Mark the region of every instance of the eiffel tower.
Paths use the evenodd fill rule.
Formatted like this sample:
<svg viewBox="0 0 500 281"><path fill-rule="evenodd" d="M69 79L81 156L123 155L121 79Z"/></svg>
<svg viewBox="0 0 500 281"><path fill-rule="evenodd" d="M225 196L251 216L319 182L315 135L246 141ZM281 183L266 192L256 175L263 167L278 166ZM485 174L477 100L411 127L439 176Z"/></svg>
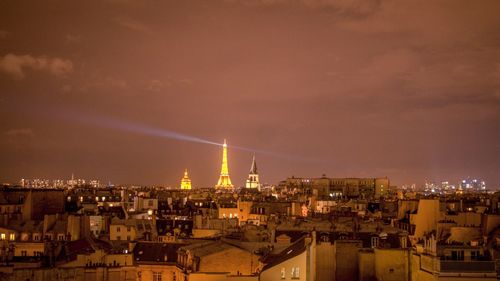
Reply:
<svg viewBox="0 0 500 281"><path fill-rule="evenodd" d="M217 189L233 189L234 187L231 182L229 175L228 169L227 152L227 146L226 141L224 138L223 150L222 165L221 170L220 177L216 186L214 187Z"/></svg>

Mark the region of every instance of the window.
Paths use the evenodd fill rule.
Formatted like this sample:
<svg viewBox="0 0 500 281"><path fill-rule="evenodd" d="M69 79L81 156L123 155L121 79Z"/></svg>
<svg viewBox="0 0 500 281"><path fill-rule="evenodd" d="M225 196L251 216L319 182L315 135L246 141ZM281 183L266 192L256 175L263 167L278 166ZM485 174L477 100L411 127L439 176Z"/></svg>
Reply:
<svg viewBox="0 0 500 281"><path fill-rule="evenodd" d="M7 239L6 238L6 234L5 233L1 233L0 235L0 239L3 240Z"/></svg>
<svg viewBox="0 0 500 281"><path fill-rule="evenodd" d="M284 267L281 269L281 279L285 279L286 277L286 271Z"/></svg>
<svg viewBox="0 0 500 281"><path fill-rule="evenodd" d="M21 252L21 256L27 256L27 251L26 250L22 250Z"/></svg>
<svg viewBox="0 0 500 281"><path fill-rule="evenodd" d="M142 273L143 272L139 271L137 273L137 279L138 281L142 281Z"/></svg>
<svg viewBox="0 0 500 281"><path fill-rule="evenodd" d="M12 232L9 236L9 240L15 240L15 234L13 233Z"/></svg>
<svg viewBox="0 0 500 281"><path fill-rule="evenodd" d="M300 275L299 267L292 267L291 278L293 279L297 279L301 276Z"/></svg>
<svg viewBox="0 0 500 281"><path fill-rule="evenodd" d="M406 248L407 246L407 238L405 237L401 237L401 246L402 248Z"/></svg>
<svg viewBox="0 0 500 281"><path fill-rule="evenodd" d="M127 232L130 232L131 231L131 227L129 226L127 226Z"/></svg>
<svg viewBox="0 0 500 281"><path fill-rule="evenodd" d="M162 273L160 272L153 272L153 281L162 281Z"/></svg>
<svg viewBox="0 0 500 281"><path fill-rule="evenodd" d="M172 280L175 281L176 281L176 274L177 273L173 272Z"/></svg>
<svg viewBox="0 0 500 281"><path fill-rule="evenodd" d="M116 239L117 240L121 240L121 236L117 236Z"/></svg>
<svg viewBox="0 0 500 281"><path fill-rule="evenodd" d="M459 251L461 250L457 251L452 251L451 254L452 260L463 260L464 258L464 252L463 250Z"/></svg>
<svg viewBox="0 0 500 281"><path fill-rule="evenodd" d="M36 241L40 240L39 239L39 235L37 234L36 234L33 236L33 240Z"/></svg>
<svg viewBox="0 0 500 281"><path fill-rule="evenodd" d="M128 242L129 241L131 240L131 236L129 234L127 237Z"/></svg>
<svg viewBox="0 0 500 281"><path fill-rule="evenodd" d="M378 247L379 243L379 237L372 237L371 240L371 247L374 248Z"/></svg>
<svg viewBox="0 0 500 281"><path fill-rule="evenodd" d="M115 228L117 229L117 232L120 232L121 231L120 227Z"/></svg>
<svg viewBox="0 0 500 281"><path fill-rule="evenodd" d="M473 251L469 252L471 253L471 260L477 260L479 257L479 251Z"/></svg>

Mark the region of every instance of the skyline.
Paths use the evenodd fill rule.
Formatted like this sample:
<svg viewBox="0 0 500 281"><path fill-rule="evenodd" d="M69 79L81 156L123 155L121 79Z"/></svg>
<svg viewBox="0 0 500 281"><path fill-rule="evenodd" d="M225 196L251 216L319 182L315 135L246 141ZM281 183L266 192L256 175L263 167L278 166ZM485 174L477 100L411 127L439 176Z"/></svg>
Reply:
<svg viewBox="0 0 500 281"><path fill-rule="evenodd" d="M223 148L221 173L220 173L218 182L215 186L215 189L221 189L225 191L226 187L220 186L221 178L227 176L230 185L226 188L233 189L243 188L247 185L240 184L232 185L229 179L230 173L228 173L228 168L227 151L229 147L225 138L223 144L215 144ZM466 182L481 182L484 186L485 182L480 179L474 179L470 177L463 177L457 180L435 179L430 181L426 179L424 184L416 186L417 190L424 189L428 189L429 184L436 185L439 189L441 184L451 185L460 189L461 184L465 184ZM184 168L183 176L180 180L180 185L166 183L168 184L156 184L152 185L163 186L170 188L187 189L183 187L185 180L189 181L189 189L191 189L191 180L188 174L188 168ZM253 174L257 174L256 169L256 162L255 151L252 156L252 163L249 171L249 175ZM323 173L321 176L290 176L286 178L302 178L306 179L315 178L323 178L321 177L332 178ZM35 180L65 181L69 179L43 179L23 178L20 182ZM97 181L100 183L101 179L91 178L87 184ZM264 182L263 184L272 186L273 185L277 186L279 182L273 183ZM194 188L201 188L214 187L212 186L200 186L194 185ZM108 184L128 185L126 183L112 183L109 180ZM405 183L404 186L414 185L417 183ZM237 149L241 149L245 151L249 151L249 148L235 148ZM76 180L73 173L71 176L71 181ZM214 144L214 143L208 141L204 144ZM360 177L345 177L344 178L358 178ZM490 186L487 190L492 190ZM343 177L332 177L335 178L341 178ZM400 188L402 186L395 186ZM83 180L89 180L88 178ZM245 180L246 183L249 180ZM131 185L137 185L136 183ZM493 188L494 191L497 188Z"/></svg>
<svg viewBox="0 0 500 281"><path fill-rule="evenodd" d="M80 177L130 184L178 184L186 167L195 186L214 186L220 173L220 146L191 142L197 140L218 143L227 137L229 146L229 169L235 185L244 185L255 150L262 182L275 183L288 177L388 177L394 185L416 183L420 185L427 179L456 181L468 176L485 180L489 187L500 187L500 42L500 1L437 1L423 5L420 1L324 1L320 0L274 1L247 0L162 2L122 0L77 3L71 2L3 1L0 7L0 182L16 182L23 177L56 179L74 173Z"/></svg>

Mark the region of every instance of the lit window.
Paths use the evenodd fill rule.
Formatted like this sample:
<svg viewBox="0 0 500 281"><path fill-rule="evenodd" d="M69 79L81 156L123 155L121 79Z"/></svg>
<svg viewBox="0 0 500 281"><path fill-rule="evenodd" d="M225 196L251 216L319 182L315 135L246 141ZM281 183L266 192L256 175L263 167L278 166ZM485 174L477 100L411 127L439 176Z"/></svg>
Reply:
<svg viewBox="0 0 500 281"><path fill-rule="evenodd" d="M284 267L281 269L281 279L285 279L286 271Z"/></svg>
<svg viewBox="0 0 500 281"><path fill-rule="evenodd" d="M162 273L160 272L153 272L153 281L162 281Z"/></svg>
<svg viewBox="0 0 500 281"><path fill-rule="evenodd" d="M11 233L9 237L10 240L15 240L15 234L13 233Z"/></svg>
<svg viewBox="0 0 500 281"><path fill-rule="evenodd" d="M292 267L291 278L294 279L298 279L300 275L299 267Z"/></svg>
<svg viewBox="0 0 500 281"><path fill-rule="evenodd" d="M0 235L0 239L3 240L7 239L6 238L6 234L5 233L1 233Z"/></svg>

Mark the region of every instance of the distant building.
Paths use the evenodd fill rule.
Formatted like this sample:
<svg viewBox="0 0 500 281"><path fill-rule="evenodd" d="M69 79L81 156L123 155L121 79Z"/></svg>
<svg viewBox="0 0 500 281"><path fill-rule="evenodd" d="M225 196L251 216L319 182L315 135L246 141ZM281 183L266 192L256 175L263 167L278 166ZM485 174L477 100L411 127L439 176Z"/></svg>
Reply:
<svg viewBox="0 0 500 281"><path fill-rule="evenodd" d="M192 188L191 185L191 181L188 175L188 172L186 168L184 174L184 175L182 179L181 180L181 189L184 190L190 190Z"/></svg>
<svg viewBox="0 0 500 281"><path fill-rule="evenodd" d="M252 162L252 165L249 173L248 178L245 185L246 188L257 188L259 191L261 186L260 184L259 177L257 170L257 167L255 158L255 154L254 154Z"/></svg>
<svg viewBox="0 0 500 281"><path fill-rule="evenodd" d="M486 190L486 186L485 181L480 180L476 179L463 179L460 184L460 188L465 191L473 190L474 191L482 191Z"/></svg>
<svg viewBox="0 0 500 281"><path fill-rule="evenodd" d="M292 177L280 182L280 186L290 189L296 189L301 190L306 193L315 194L322 196L328 196L334 198L346 197L351 198L363 197L366 198L378 198L383 197L388 194L390 182L388 178L329 178L324 175L320 178L298 178Z"/></svg>

